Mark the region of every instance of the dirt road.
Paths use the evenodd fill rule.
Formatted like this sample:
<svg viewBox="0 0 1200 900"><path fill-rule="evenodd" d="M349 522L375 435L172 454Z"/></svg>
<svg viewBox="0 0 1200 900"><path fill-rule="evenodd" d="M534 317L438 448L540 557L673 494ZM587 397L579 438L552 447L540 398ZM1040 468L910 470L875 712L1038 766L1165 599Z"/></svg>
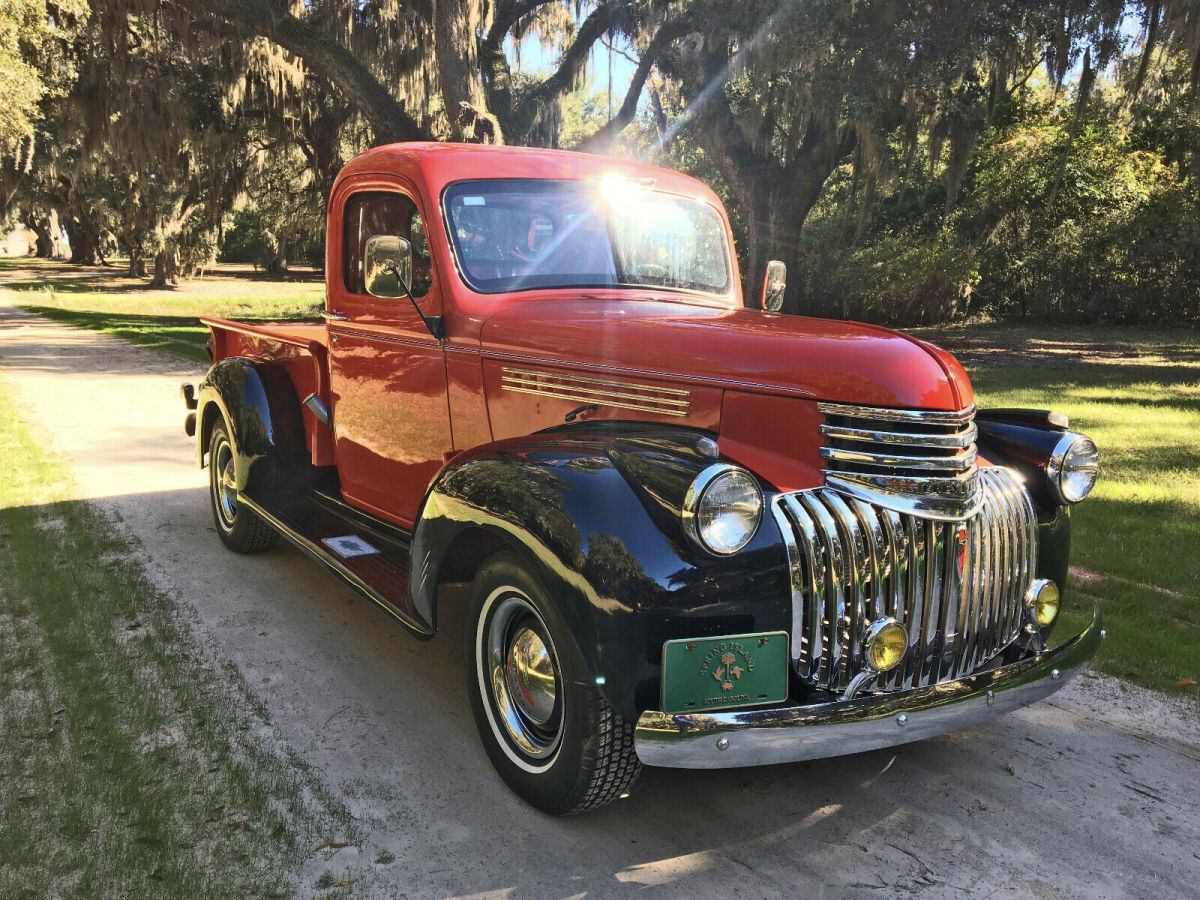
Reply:
<svg viewBox="0 0 1200 900"><path fill-rule="evenodd" d="M15 398L27 423L68 463L84 493L118 516L138 543L152 578L175 600L214 656L234 663L265 705L279 740L320 772L356 816L367 838L338 852L339 864L358 864L367 875L355 888L375 896L608 897L612 896L811 897L971 896L990 897L1194 897L1200 876L1200 732L1195 711L1103 678L1083 677L1052 700L985 726L889 751L764 769L696 773L647 768L630 796L595 814L564 820L545 818L515 800L494 776L477 740L465 700L458 620L433 643L417 643L298 552L285 548L252 558L226 552L213 533L202 474L183 430L177 382L200 374L196 368L100 335L55 324L0 305L0 381Z"/></svg>

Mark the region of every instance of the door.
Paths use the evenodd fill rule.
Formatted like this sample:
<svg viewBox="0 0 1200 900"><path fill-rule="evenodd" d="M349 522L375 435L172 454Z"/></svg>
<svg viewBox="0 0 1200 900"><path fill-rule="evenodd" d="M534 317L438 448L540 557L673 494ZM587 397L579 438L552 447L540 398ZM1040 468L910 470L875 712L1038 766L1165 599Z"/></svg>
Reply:
<svg viewBox="0 0 1200 900"><path fill-rule="evenodd" d="M327 263L337 267L328 279L329 348L333 429L343 496L349 503L411 529L426 488L452 448L444 351L406 297L381 299L367 294L362 280L365 243L373 235L386 234L407 238L413 247L412 294L426 315L441 315L441 299L425 236L424 217L414 194L399 183L372 178L350 181L332 198L342 213L341 239L331 249Z"/></svg>

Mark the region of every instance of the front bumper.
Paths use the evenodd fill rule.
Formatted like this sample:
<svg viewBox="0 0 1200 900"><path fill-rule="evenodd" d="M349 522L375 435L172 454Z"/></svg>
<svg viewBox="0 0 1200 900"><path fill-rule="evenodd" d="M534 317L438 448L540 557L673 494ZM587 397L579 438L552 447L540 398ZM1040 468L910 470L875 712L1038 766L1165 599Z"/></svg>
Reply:
<svg viewBox="0 0 1200 900"><path fill-rule="evenodd" d="M1057 691L1092 658L1103 636L1101 615L1097 605L1091 624L1082 632L1058 647L1003 666L958 680L902 692L806 706L700 714L667 714L651 710L640 715L635 732L635 750L643 763L656 766L690 768L720 768L774 764L851 754L915 741L979 723L1040 700Z"/></svg>

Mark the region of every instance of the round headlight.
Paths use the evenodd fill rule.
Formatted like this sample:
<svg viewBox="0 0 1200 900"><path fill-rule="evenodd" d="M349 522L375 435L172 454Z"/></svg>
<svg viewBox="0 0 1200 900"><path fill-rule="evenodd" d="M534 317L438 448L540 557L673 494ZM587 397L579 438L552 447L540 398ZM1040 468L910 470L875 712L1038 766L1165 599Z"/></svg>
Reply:
<svg viewBox="0 0 1200 900"><path fill-rule="evenodd" d="M727 464L715 464L702 471L689 487L682 512L684 530L706 550L719 555L733 554L744 548L754 536L761 521L764 507L763 495L756 479L746 470Z"/></svg>
<svg viewBox="0 0 1200 900"><path fill-rule="evenodd" d="M889 617L874 622L868 631L865 643L867 665L873 670L880 673L892 670L902 662L908 650L908 635L905 627Z"/></svg>
<svg viewBox="0 0 1200 900"><path fill-rule="evenodd" d="M1045 628L1052 624L1056 618L1060 607L1060 593L1055 583L1047 579L1040 579L1033 582L1025 596L1025 601L1030 616L1038 628Z"/></svg>
<svg viewBox="0 0 1200 900"><path fill-rule="evenodd" d="M1046 466L1046 470L1064 502L1077 503L1086 497L1095 485L1100 472L1099 452L1093 441L1086 436L1069 433L1060 440Z"/></svg>

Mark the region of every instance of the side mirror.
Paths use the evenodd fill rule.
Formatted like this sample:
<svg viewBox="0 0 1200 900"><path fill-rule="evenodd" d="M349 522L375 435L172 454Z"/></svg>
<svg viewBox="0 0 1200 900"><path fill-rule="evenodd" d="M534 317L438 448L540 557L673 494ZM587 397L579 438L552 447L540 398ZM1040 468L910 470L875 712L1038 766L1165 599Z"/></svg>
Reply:
<svg viewBox="0 0 1200 900"><path fill-rule="evenodd" d="M405 238L389 235L377 235L369 238L366 243L364 265L364 286L369 295L384 298L400 298L408 295L411 281L412 251L410 242Z"/></svg>
<svg viewBox="0 0 1200 900"><path fill-rule="evenodd" d="M761 305L764 310L776 312L782 308L786 284L786 266L783 262L775 260L768 262L763 285Z"/></svg>

